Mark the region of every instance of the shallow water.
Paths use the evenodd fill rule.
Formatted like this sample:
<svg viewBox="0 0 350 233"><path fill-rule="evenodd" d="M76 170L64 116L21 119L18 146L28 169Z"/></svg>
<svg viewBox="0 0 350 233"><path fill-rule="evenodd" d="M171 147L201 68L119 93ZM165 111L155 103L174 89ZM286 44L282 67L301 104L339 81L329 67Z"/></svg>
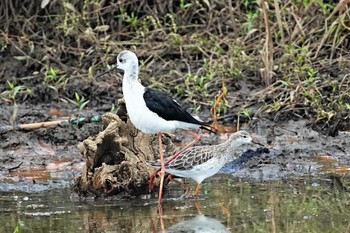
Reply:
<svg viewBox="0 0 350 233"><path fill-rule="evenodd" d="M157 211L157 198L140 198L122 201L88 200L77 200L71 197L71 190L67 188L34 193L12 192L2 192L0 200L0 232L13 232L16 227L21 232L181 232L210 232L348 232L350 228L350 194L340 185L343 180L326 177L320 178L302 178L262 183L233 180L230 175L217 175L204 181L202 185L197 207L194 198L185 199L179 198L183 192L181 187L171 184L164 200L161 217ZM189 184L194 188L195 183L191 182Z"/></svg>

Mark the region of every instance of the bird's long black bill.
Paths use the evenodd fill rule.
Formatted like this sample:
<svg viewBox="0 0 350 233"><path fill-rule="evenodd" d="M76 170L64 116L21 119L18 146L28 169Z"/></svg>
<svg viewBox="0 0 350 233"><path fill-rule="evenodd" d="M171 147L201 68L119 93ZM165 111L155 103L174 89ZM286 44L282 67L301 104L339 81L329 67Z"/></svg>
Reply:
<svg viewBox="0 0 350 233"><path fill-rule="evenodd" d="M98 78L118 68L115 66L113 66L113 67L106 71L102 73L97 75L97 76L94 77L97 78Z"/></svg>
<svg viewBox="0 0 350 233"><path fill-rule="evenodd" d="M257 144L264 147L266 146L261 143L255 140L252 140L252 143Z"/></svg>
<svg viewBox="0 0 350 233"><path fill-rule="evenodd" d="M211 133L218 134L218 133L217 129L216 129L208 124L203 124L205 125L200 126L200 129L206 130L210 132Z"/></svg>

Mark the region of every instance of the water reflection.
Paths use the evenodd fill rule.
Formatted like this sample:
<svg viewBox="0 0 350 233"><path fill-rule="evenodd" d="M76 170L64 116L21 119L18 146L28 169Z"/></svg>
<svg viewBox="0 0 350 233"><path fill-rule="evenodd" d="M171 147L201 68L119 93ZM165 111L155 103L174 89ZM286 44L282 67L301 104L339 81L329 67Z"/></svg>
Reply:
<svg viewBox="0 0 350 233"><path fill-rule="evenodd" d="M207 229L216 229L215 232L275 232L348 232L350 228L350 193L328 177L313 179L304 179L257 183L234 180L229 176L215 176L203 182L203 189L198 202L201 207L197 209L195 199L178 199L183 193L182 188L175 185L171 187L163 202L162 214L157 211L157 198L145 199L137 198L120 202L101 200L80 200L70 199L70 189L59 189L43 192L28 193L20 192L6 192L0 193L0 232L13 232L16 226L20 227L20 232L131 232L135 233L152 232L199 232L200 227ZM342 187L349 187L350 180L341 177Z"/></svg>
<svg viewBox="0 0 350 233"><path fill-rule="evenodd" d="M201 233L229 233L230 231L221 223L217 220L213 218L207 217L202 214L200 214L195 217L189 220L178 223L166 229L166 233L182 233L186 232Z"/></svg>

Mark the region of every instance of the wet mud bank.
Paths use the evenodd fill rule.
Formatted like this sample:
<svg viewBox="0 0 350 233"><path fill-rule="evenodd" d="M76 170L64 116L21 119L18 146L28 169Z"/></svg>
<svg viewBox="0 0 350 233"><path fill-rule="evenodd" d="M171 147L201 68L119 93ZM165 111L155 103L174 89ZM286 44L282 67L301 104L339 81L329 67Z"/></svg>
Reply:
<svg viewBox="0 0 350 233"><path fill-rule="evenodd" d="M344 131L339 131L339 135L335 137L327 136L315 131L309 127L307 121L295 121L291 120L280 125L277 125L266 120L262 120L257 122L251 130L262 137L269 145L269 150L257 151L260 153L246 153L238 160L227 165L224 172L231 172L234 177L239 177L245 179L265 181L304 176L321 176L326 175L347 176L350 171L350 132Z"/></svg>
<svg viewBox="0 0 350 233"><path fill-rule="evenodd" d="M27 131L10 130L1 134L0 181L1 179L0 191L18 190L30 192L63 187L72 186L74 191L80 195L86 196L111 196L116 195L121 198L135 196L148 193L147 187L150 173L155 170L147 164L148 160L158 159L158 142L156 137L152 135L145 135L135 129L130 122L126 122L125 112L119 115L107 114L103 116L101 122L91 122L83 124L72 124L59 127L43 128ZM277 124L265 119L260 119L244 124L241 128L250 132L267 146L253 149L244 152L240 158L228 164L223 168L222 172L229 173L234 177L238 177L248 181L265 181L307 176L347 176L350 171L350 133L346 131L339 131L338 135L334 137L324 135L312 129L306 121L296 121L290 120L283 123ZM174 134L163 137L167 156L172 154L179 142L192 140L180 131ZM45 113L49 110L37 106L34 110L26 112L28 119L35 121L44 121L51 118ZM216 144L225 140L228 136L203 134L202 140L197 144ZM91 116L98 112L89 112Z"/></svg>

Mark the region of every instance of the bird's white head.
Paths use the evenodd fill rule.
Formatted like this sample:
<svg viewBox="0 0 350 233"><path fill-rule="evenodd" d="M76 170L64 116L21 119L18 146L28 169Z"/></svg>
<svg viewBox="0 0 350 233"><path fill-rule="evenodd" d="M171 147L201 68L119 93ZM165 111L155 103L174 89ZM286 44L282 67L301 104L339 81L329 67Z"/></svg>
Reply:
<svg viewBox="0 0 350 233"><path fill-rule="evenodd" d="M252 143L252 138L248 132L244 131L237 131L237 132L233 134L229 137L228 142L232 145L237 147L243 145L243 144L247 144Z"/></svg>
<svg viewBox="0 0 350 233"><path fill-rule="evenodd" d="M127 50L123 50L125 51L120 52L118 56L117 57L117 68L123 70L125 75L133 74L133 73L137 74L138 70L138 59L135 53L132 52Z"/></svg>
<svg viewBox="0 0 350 233"><path fill-rule="evenodd" d="M245 131L237 131L236 133L232 134L229 138L225 143L226 147L225 145L226 150L225 154L228 154L232 156L226 157L227 161L230 161L231 159L239 157L245 150L246 149L244 145L243 147L244 144L249 144L253 142L253 140L249 133L248 133Z"/></svg>

